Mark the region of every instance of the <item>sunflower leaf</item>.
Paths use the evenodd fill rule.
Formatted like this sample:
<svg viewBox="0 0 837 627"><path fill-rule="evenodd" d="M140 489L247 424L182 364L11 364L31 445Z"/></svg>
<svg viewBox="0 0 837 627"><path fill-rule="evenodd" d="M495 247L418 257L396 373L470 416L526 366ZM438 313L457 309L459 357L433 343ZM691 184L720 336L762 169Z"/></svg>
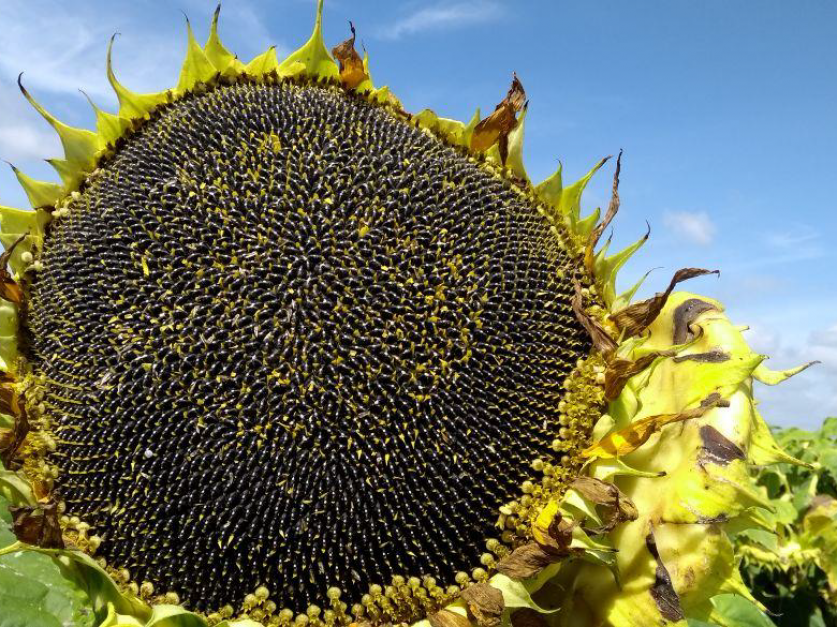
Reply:
<svg viewBox="0 0 837 627"><path fill-rule="evenodd" d="M89 598L83 589L75 582L65 577L60 567L48 556L33 552L5 555L0 558L0 627L93 627L96 623L95 616L89 608ZM10 531L11 519L6 499L0 496L0 546L5 546L15 542L14 534Z"/></svg>

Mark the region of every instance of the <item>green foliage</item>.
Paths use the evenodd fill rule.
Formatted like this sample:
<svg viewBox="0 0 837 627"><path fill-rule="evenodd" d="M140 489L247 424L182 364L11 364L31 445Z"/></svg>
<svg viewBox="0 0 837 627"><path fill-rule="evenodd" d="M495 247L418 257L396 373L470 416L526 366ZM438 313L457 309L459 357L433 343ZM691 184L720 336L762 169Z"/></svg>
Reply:
<svg viewBox="0 0 837 627"><path fill-rule="evenodd" d="M763 516L758 525L739 530L734 537L737 553L742 555L742 574L755 597L767 607L778 627L821 627L837 625L837 417L826 418L819 432L810 432L795 428L775 429L776 441L788 452L806 465L778 464L759 469L758 482L773 504L775 510Z"/></svg>

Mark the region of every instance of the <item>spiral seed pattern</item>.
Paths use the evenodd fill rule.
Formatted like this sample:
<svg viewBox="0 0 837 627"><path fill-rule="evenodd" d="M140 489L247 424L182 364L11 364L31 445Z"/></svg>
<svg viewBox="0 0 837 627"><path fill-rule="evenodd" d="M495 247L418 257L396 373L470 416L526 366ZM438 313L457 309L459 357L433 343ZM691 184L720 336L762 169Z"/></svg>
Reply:
<svg viewBox="0 0 837 627"><path fill-rule="evenodd" d="M385 110L334 87L285 83L225 85L167 106L125 142L46 235L40 271L32 281L27 343L34 374L45 381L44 412L55 425L57 486L69 512L90 523L102 539L99 553L135 578L178 593L182 602L203 612L242 604L245 595L265 585L276 605L301 613L312 603L328 608L327 589L337 585L348 603L358 603L370 586L400 576L431 576L447 587L457 572L478 566L502 504L519 495L533 459L553 460L563 380L590 347L570 308L572 263L543 215L510 183L441 141Z"/></svg>

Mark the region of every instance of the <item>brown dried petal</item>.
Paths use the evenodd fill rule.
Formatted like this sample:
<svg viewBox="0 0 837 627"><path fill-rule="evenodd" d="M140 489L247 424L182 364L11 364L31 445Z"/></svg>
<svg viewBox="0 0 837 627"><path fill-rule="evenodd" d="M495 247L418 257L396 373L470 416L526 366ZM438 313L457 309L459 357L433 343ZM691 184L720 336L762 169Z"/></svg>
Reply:
<svg viewBox="0 0 837 627"><path fill-rule="evenodd" d="M471 625L470 621L464 616L448 610L442 610L428 616L431 627L470 627Z"/></svg>
<svg viewBox="0 0 837 627"><path fill-rule="evenodd" d="M55 502L30 506L9 506L13 521L13 532L20 541L43 548L65 548L58 518L58 508Z"/></svg>
<svg viewBox="0 0 837 627"><path fill-rule="evenodd" d="M563 557L569 554L573 531L577 523L564 519L559 512L553 518L545 534L542 534L540 541L541 547L551 554L557 557Z"/></svg>
<svg viewBox="0 0 837 627"><path fill-rule="evenodd" d="M6 468L12 468L14 464L16 455L18 451L24 442L30 430L28 419L22 403L16 396L12 403L15 419L13 429L5 431L0 439L0 460Z"/></svg>
<svg viewBox="0 0 837 627"><path fill-rule="evenodd" d="M686 268L676 271L667 289L651 298L628 306L621 310L610 315L611 319L619 329L625 332L626 338L641 334L656 319L676 285L681 282L695 277L710 274L720 274L717 270L713 271L695 268Z"/></svg>
<svg viewBox="0 0 837 627"><path fill-rule="evenodd" d="M363 60L354 47L356 36L355 28L350 21L351 37L333 48L332 53L339 64L340 72L340 79L344 86L349 89L353 89L369 78L365 70Z"/></svg>
<svg viewBox="0 0 837 627"><path fill-rule="evenodd" d="M655 581L650 591L650 593L664 619L675 622L683 620L684 616L680 600L675 590L670 576L660 557L653 532L646 535L646 545L657 564L655 575Z"/></svg>
<svg viewBox="0 0 837 627"><path fill-rule="evenodd" d="M502 613L505 609L505 602L501 591L486 583L476 583L466 588L461 595L462 599L466 602L469 613L480 627L500 627Z"/></svg>
<svg viewBox="0 0 837 627"><path fill-rule="evenodd" d="M525 105L526 98L524 89L516 74L514 74L512 84L506 96L497 106L492 114L478 123L471 136L471 149L478 152L485 152L497 142L499 146L501 161L505 165L508 149L508 136L516 126L518 121L516 115Z"/></svg>
<svg viewBox="0 0 837 627"><path fill-rule="evenodd" d="M498 571L514 580L521 580L529 578L538 574L547 566L559 560L560 557L549 553L536 542L531 542L516 549L510 554L501 559L497 566Z"/></svg>
<svg viewBox="0 0 837 627"><path fill-rule="evenodd" d="M643 371L656 359L661 356L670 356L674 354L669 351L656 351L641 357L635 361L618 358L611 360L608 364L605 376L605 396L606 400L612 400L619 396L628 380L635 375Z"/></svg>
<svg viewBox="0 0 837 627"><path fill-rule="evenodd" d="M577 319L591 337L594 346L598 351L604 355L608 355L614 352L618 346L616 342L601 325L601 324L586 312L583 305L583 299L580 282L574 281L575 291L571 304Z"/></svg>
<svg viewBox="0 0 837 627"><path fill-rule="evenodd" d="M571 483L570 488L578 492L586 499L598 505L614 506L618 498L618 489L612 484L590 477L579 477Z"/></svg>
<svg viewBox="0 0 837 627"><path fill-rule="evenodd" d="M20 236L4 253L0 254L0 297L17 305L21 304L23 297L23 293L20 287L7 270L8 263L16 246L29 235L27 233Z"/></svg>
<svg viewBox="0 0 837 627"><path fill-rule="evenodd" d="M541 615L536 611L530 608L522 608L512 613L510 618L512 627L547 627L547 623Z"/></svg>
<svg viewBox="0 0 837 627"><path fill-rule="evenodd" d="M631 500L614 485L591 477L579 477L569 486L578 492L588 500L604 508L603 526L588 530L595 533L606 533L610 531L618 524L622 522L635 520L638 516L637 508Z"/></svg>
<svg viewBox="0 0 837 627"><path fill-rule="evenodd" d="M621 164L622 150L620 150L617 160L612 186L612 194L608 209L603 220L594 228L589 237L585 252L585 266L592 277L594 273L595 249L603 233L618 212L620 205L620 198L618 194L619 178L621 170Z"/></svg>

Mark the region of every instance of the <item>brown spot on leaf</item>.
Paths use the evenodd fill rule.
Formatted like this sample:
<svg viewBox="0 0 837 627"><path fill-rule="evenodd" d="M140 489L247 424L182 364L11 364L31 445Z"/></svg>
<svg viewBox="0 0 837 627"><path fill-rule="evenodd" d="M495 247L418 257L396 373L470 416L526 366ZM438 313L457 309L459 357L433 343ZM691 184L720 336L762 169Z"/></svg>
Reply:
<svg viewBox="0 0 837 627"><path fill-rule="evenodd" d="M680 363L686 361L694 361L704 363L722 363L730 359L730 355L719 349L717 349L707 352L683 355L675 357L673 362Z"/></svg>
<svg viewBox="0 0 837 627"><path fill-rule="evenodd" d="M694 335L690 329L691 324L696 320L699 315L707 311L716 310L716 306L700 299L694 298L685 301L676 308L673 315L674 323L673 340L673 344L678 345L686 343L694 339Z"/></svg>
<svg viewBox="0 0 837 627"><path fill-rule="evenodd" d="M619 179L621 168L621 158L624 151L620 150L617 159L615 171L612 186L612 194L608 209L602 221L594 228L589 237L585 250L584 261L587 269L591 276L594 276L595 249L603 233L618 212L620 205L620 198L618 193Z"/></svg>
<svg viewBox="0 0 837 627"><path fill-rule="evenodd" d="M432 627L470 627L471 623L467 618L457 613L444 609L428 616L428 619Z"/></svg>
<svg viewBox="0 0 837 627"><path fill-rule="evenodd" d="M13 532L19 541L43 548L65 548L58 518L58 508L56 503L50 502L31 506L9 506L13 521Z"/></svg>
<svg viewBox="0 0 837 627"><path fill-rule="evenodd" d="M611 319L618 328L625 333L626 337L636 336L643 332L656 319L676 285L683 281L699 276L710 274L719 274L719 272L696 268L684 268L676 272L665 292L657 294L651 298L628 306L621 310L610 315Z"/></svg>
<svg viewBox="0 0 837 627"><path fill-rule="evenodd" d="M356 36L355 26L350 21L351 37L333 48L332 53L339 64L340 74L340 79L344 86L349 89L353 89L369 78L364 67L363 60L354 47Z"/></svg>
<svg viewBox="0 0 837 627"><path fill-rule="evenodd" d="M616 342L601 325L598 321L588 314L584 308L582 290L580 282L574 281L575 291L571 304L574 313L580 323L591 337L594 346L598 351L604 355L609 355L615 351L618 346Z"/></svg>
<svg viewBox="0 0 837 627"><path fill-rule="evenodd" d="M521 580L529 578L538 574L547 566L560 560L560 556L554 555L535 542L531 542L516 549L510 554L502 558L498 563L497 567L498 571L514 580Z"/></svg>
<svg viewBox="0 0 837 627"><path fill-rule="evenodd" d="M526 100L525 91L515 72L512 84L506 96L496 107L493 113L478 123L474 129L471 138L471 149L478 152L485 152L497 142L501 159L501 163L505 165L508 154L508 136L518 123L517 113L524 108Z"/></svg>
<svg viewBox="0 0 837 627"><path fill-rule="evenodd" d="M501 623L501 617L505 609L505 602L501 591L487 583L477 583L469 586L461 593L461 598L465 601L469 613L480 627L499 627Z"/></svg>
<svg viewBox="0 0 837 627"><path fill-rule="evenodd" d="M20 305L23 299L23 293L20 287L7 270L8 263L16 246L29 235L25 233L18 238L7 250L0 255L0 297L15 304Z"/></svg>
<svg viewBox="0 0 837 627"><path fill-rule="evenodd" d="M652 531L646 537L646 545L657 564L655 575L655 581L650 592L663 618L675 622L683 620L684 615L680 600L675 590L670 576L660 557L654 536Z"/></svg>
<svg viewBox="0 0 837 627"><path fill-rule="evenodd" d="M713 463L719 465L724 466L736 460L745 459L745 455L743 450L710 425L705 425L700 428L700 435L703 443L700 458L700 463Z"/></svg>
<svg viewBox="0 0 837 627"><path fill-rule="evenodd" d="M521 608L512 613L510 617L512 627L547 627L547 623L543 617L536 611L530 608Z"/></svg>

